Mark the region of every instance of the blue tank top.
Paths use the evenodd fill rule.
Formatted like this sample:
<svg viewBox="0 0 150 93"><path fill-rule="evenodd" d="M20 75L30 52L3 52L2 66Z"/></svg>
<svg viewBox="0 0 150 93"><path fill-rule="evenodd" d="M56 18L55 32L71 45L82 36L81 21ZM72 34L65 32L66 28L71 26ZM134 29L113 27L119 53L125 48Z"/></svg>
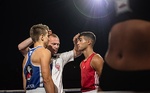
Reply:
<svg viewBox="0 0 150 93"><path fill-rule="evenodd" d="M40 66L36 66L32 64L31 57L31 56L36 49L40 47L41 47L43 46L38 46L34 48L32 48L30 49L27 55L28 57L26 63L24 67L24 73L26 80L26 90L36 89L36 88L40 87L44 87L43 80L41 72L41 67Z"/></svg>

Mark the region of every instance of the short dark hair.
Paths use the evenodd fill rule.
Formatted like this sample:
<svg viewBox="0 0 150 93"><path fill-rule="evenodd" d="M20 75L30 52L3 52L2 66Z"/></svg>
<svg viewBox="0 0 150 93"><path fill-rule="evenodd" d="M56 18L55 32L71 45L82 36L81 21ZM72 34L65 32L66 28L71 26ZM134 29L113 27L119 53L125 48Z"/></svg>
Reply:
<svg viewBox="0 0 150 93"><path fill-rule="evenodd" d="M92 41L92 45L93 47L96 41L96 36L93 32L89 31L83 31L85 32L81 32L79 36L79 37L84 36L91 39Z"/></svg>

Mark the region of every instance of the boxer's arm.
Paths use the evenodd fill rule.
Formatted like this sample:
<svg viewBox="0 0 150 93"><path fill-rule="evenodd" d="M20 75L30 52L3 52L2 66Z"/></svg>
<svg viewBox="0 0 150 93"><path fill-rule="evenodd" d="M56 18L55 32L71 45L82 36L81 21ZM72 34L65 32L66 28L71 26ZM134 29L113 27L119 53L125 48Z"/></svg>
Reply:
<svg viewBox="0 0 150 93"><path fill-rule="evenodd" d="M30 47L33 43L32 39L30 37L26 39L25 40L18 44L18 50L21 52L24 57L25 57L25 56L29 50L29 45Z"/></svg>

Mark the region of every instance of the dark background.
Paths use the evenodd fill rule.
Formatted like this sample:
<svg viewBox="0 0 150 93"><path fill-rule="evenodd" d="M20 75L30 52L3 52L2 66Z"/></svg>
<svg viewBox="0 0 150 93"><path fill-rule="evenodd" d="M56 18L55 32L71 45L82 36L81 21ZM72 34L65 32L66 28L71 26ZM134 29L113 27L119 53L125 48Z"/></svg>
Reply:
<svg viewBox="0 0 150 93"><path fill-rule="evenodd" d="M23 57L17 48L18 44L24 40L29 37L29 30L31 26L35 24L42 23L48 25L53 31L55 33L59 36L61 43L60 47L59 52L64 52L73 49L73 44L72 40L74 35L83 31L88 30L93 31L97 37L97 41L94 47L95 52L99 53L103 58L108 47L107 46L108 34L113 24L121 20L129 18L129 16L116 17L115 13L112 6L113 12L107 16L103 18L91 18L84 15L79 12L75 6L72 0L0 0L0 24L1 22L0 29L1 35L0 39L1 43L1 48L0 77L0 89L3 90L22 89L22 63ZM133 76L138 77L137 81L144 77L150 76L145 71L141 78L136 72L129 73L131 72L124 72L116 71L112 69L105 63L104 68L101 79L102 83L102 87L106 90L120 90L129 85L132 84L128 82L121 85L125 80L130 81L134 83L132 87L135 86L134 89L136 88L135 78L131 80L128 78ZM80 70L79 65L83 58L83 55L73 61L65 65L63 76L63 80L64 88L80 88ZM150 20L149 7L149 0L130 0L131 7L133 10L132 14L135 18L147 20ZM143 84L144 87L146 81L140 81L136 84ZM116 83L115 80L120 77L122 78L117 81L121 83ZM124 88L127 90L133 88ZM121 74L118 76L114 74L116 74ZM124 74L121 73L126 73Z"/></svg>

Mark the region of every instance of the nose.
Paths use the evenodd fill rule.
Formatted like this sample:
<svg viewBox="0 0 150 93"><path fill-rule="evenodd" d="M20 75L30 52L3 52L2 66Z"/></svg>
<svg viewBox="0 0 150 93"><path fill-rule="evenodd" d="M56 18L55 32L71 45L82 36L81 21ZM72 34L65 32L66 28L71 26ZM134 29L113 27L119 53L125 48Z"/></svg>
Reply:
<svg viewBox="0 0 150 93"><path fill-rule="evenodd" d="M79 45L79 41L77 41L77 45Z"/></svg>

